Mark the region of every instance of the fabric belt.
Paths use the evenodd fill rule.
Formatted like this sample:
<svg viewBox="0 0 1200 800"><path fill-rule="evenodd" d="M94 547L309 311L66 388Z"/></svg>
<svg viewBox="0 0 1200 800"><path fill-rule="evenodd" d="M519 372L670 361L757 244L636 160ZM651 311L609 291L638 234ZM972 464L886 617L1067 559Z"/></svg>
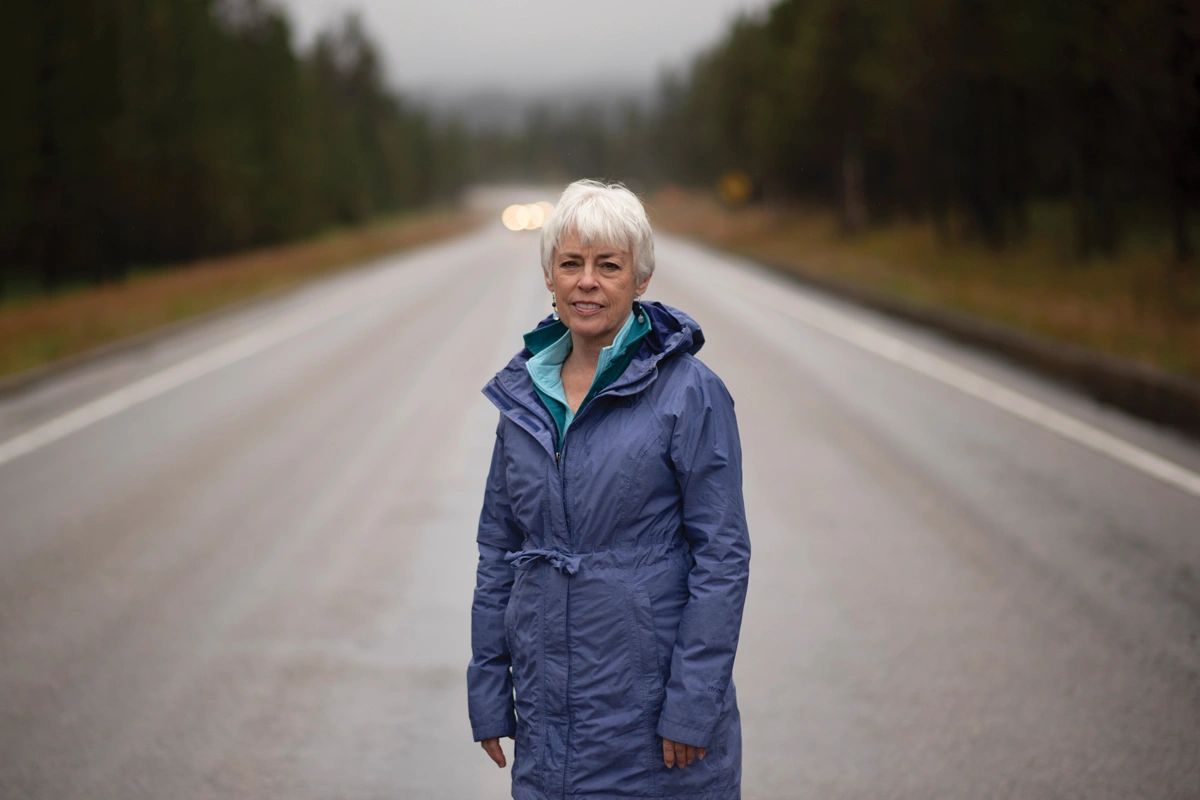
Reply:
<svg viewBox="0 0 1200 800"><path fill-rule="evenodd" d="M581 563L581 555L571 554L552 548L538 548L512 552L505 555L505 560L510 561L515 568L523 568L541 559L545 559L555 568L568 575L575 575Z"/></svg>
<svg viewBox="0 0 1200 800"><path fill-rule="evenodd" d="M584 563L593 568L616 567L633 567L647 565L681 553L690 552L682 536L676 536L665 542L638 548L616 548L584 553L573 553L554 548L529 548L507 553L504 558L516 568L527 568L543 560L565 575L575 575Z"/></svg>

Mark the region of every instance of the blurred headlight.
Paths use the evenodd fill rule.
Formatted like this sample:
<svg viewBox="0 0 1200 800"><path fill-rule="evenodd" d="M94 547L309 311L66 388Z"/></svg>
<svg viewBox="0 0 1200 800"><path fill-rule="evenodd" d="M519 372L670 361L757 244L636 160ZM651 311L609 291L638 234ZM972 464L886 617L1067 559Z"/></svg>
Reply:
<svg viewBox="0 0 1200 800"><path fill-rule="evenodd" d="M526 206L517 204L509 205L503 212L501 219L505 227L511 231L518 231L524 229L528 221L529 216L529 212Z"/></svg>
<svg viewBox="0 0 1200 800"><path fill-rule="evenodd" d="M545 201L540 201L532 204L513 204L506 207L501 216L501 220L505 227L511 231L530 230L538 230L550 216L554 209L553 204Z"/></svg>

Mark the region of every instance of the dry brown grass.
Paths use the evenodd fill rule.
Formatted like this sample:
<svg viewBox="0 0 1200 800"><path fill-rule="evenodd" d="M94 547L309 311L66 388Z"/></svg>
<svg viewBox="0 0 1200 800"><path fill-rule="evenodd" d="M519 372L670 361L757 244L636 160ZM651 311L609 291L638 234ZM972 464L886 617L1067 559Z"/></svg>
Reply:
<svg viewBox="0 0 1200 800"><path fill-rule="evenodd" d="M831 213L818 209L753 207L731 212L707 196L673 192L656 196L650 205L656 226L803 273L888 292L920 304L968 313L1064 342L1083 346L1193 377L1200 377L1200 269L1174 266L1164 245L1133 245L1116 258L1074 261L1060 238L1034 235L1027 243L1000 252L968 241L942 241L928 223L893 223L850 237L841 236Z"/></svg>
<svg viewBox="0 0 1200 800"><path fill-rule="evenodd" d="M209 259L138 275L124 282L0 306L0 376L9 375L244 300L275 293L311 278L389 253L458 234L479 221L477 217L457 212L429 212L405 215L358 228L334 232L303 242L262 248L230 256Z"/></svg>

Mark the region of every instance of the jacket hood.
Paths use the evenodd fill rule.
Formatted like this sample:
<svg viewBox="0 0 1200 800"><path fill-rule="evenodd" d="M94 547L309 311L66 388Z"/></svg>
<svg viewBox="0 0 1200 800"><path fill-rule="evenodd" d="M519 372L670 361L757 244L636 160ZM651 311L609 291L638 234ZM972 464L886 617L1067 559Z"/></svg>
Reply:
<svg viewBox="0 0 1200 800"><path fill-rule="evenodd" d="M701 349L705 341L704 335L700 326L691 316L681 310L657 301L640 303L650 317L651 330L646 336L651 349L663 357L678 352L684 352L694 355Z"/></svg>

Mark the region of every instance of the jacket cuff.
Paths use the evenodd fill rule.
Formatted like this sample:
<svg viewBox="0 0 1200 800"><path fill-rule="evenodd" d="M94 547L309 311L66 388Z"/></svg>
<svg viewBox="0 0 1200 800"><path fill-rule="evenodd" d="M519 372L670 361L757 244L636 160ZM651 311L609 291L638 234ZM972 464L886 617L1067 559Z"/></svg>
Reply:
<svg viewBox="0 0 1200 800"><path fill-rule="evenodd" d="M488 723L484 723L472 726L473 739L477 742L490 738L515 737L516 729L515 715L510 713L507 719Z"/></svg>
<svg viewBox="0 0 1200 800"><path fill-rule="evenodd" d="M712 728L700 728L668 719L664 716L660 716L656 731L660 737L696 747L708 747L712 732Z"/></svg>

